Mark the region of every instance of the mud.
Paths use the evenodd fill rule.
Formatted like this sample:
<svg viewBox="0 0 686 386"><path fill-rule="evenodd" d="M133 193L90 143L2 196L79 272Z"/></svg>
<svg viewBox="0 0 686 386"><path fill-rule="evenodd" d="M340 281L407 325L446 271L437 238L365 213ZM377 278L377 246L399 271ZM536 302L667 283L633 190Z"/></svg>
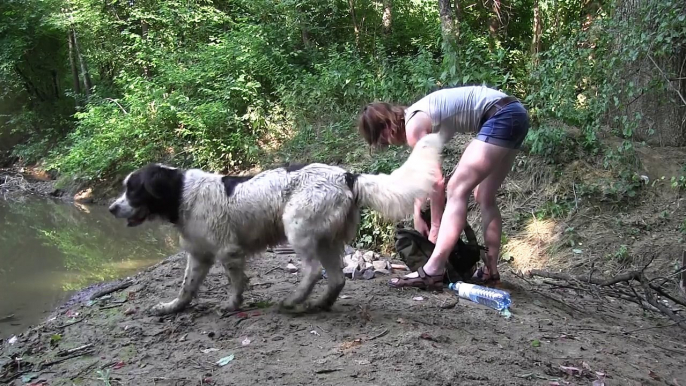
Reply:
<svg viewBox="0 0 686 386"><path fill-rule="evenodd" d="M93 302L89 295L103 286L81 293L44 323L18 336L15 344L1 343L0 384L89 385L212 385L274 384L289 385L315 384L336 385L590 385L601 378L605 385L686 385L686 334L661 317L653 318L629 303L573 295L565 289L545 289L528 279L517 277L503 268L503 287L513 295L512 317L508 319L486 307L463 300L448 292L433 293L417 290L398 290L387 287L388 276L367 280L348 280L340 298L331 312L288 314L279 312L275 304L293 290L300 277L283 269L291 261L300 266L296 256L266 254L249 262L250 285L242 312L221 314L216 306L228 299L225 276L218 265L213 268L191 307L175 315L161 318L148 315L145 311L159 301L170 301L177 293L185 265L185 255L177 254L131 278L134 285ZM316 287L313 296L323 292L324 278ZM233 355L233 359L222 367L216 362Z"/></svg>

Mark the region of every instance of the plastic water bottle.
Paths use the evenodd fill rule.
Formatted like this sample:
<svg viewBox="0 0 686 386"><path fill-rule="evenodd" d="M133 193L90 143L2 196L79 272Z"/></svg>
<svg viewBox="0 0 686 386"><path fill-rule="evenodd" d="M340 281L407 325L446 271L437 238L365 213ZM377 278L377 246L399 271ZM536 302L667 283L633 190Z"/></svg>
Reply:
<svg viewBox="0 0 686 386"><path fill-rule="evenodd" d="M462 282L457 282L455 283L450 283L449 288L462 298L469 299L474 302L484 305L499 311L509 309L511 302L510 295L508 292L496 289L476 285Z"/></svg>

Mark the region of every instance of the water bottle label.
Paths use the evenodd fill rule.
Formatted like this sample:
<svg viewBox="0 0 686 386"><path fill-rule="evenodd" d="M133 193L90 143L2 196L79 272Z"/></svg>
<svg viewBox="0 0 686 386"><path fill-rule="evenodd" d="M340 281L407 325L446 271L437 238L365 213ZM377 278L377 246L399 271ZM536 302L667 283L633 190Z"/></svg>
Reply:
<svg viewBox="0 0 686 386"><path fill-rule="evenodd" d="M474 284L464 283L460 283L458 289L458 295L463 298L469 298L469 295L472 290L475 286Z"/></svg>

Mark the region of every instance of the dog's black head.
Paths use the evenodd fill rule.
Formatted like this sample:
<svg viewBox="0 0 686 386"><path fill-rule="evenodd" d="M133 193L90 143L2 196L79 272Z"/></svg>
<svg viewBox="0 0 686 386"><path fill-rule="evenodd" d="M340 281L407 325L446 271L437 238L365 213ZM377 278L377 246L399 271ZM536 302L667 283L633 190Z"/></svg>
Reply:
<svg viewBox="0 0 686 386"><path fill-rule="evenodd" d="M117 218L127 218L127 226L138 226L146 220L152 220L158 217L174 223L178 222L184 179L184 174L182 170L158 164L150 164L129 174L124 181L125 192L109 207L110 212Z"/></svg>

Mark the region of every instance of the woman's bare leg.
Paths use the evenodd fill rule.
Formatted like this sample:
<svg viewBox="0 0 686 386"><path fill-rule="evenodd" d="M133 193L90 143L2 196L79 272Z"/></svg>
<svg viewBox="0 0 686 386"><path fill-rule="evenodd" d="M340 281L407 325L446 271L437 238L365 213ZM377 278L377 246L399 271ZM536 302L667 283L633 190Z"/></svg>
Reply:
<svg viewBox="0 0 686 386"><path fill-rule="evenodd" d="M502 231L502 218L496 200L497 193L504 180L510 171L514 162L518 150L511 150L504 158L501 166L481 182L474 191L475 199L481 209L481 214L483 227L484 243L488 250L485 263L487 268L484 272L483 280L487 280L492 277L498 277L497 262L501 245Z"/></svg>
<svg viewBox="0 0 686 386"><path fill-rule="evenodd" d="M448 183L446 206L442 218L435 249L430 258L423 268L428 276L441 275L444 271L447 260L463 230L467 219L467 202L472 190L487 177L503 168L503 161L513 149L498 146L474 139L465 150L453 175ZM405 276L405 278L413 278L419 276L416 272ZM394 279L390 283L395 284L398 279Z"/></svg>

